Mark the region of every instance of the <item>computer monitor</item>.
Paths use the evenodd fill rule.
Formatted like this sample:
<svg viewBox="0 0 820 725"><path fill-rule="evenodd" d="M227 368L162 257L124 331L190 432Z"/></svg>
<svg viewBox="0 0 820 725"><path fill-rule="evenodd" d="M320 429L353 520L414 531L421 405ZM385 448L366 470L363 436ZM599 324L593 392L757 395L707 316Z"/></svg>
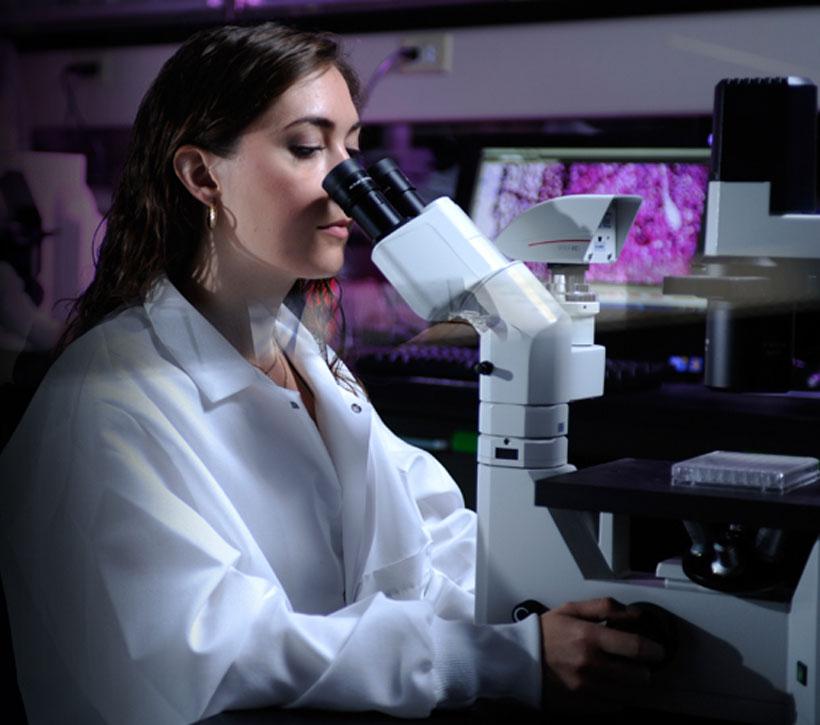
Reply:
<svg viewBox="0 0 820 725"><path fill-rule="evenodd" d="M694 257L702 246L702 231L709 172L709 148L607 148L503 147L482 147L478 160L468 210L476 225L492 240L518 215L537 202L563 195L593 193L637 194L644 199L617 261L611 264L591 264L585 277L598 292L603 306L660 307L703 307L705 302L696 298L663 297L660 290L664 276L688 275Z"/></svg>

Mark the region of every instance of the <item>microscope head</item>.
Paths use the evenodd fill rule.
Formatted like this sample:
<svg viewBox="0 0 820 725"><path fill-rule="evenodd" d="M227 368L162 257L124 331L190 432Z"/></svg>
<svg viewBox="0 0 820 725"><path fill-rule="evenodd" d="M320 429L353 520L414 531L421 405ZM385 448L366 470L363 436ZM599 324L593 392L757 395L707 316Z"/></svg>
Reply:
<svg viewBox="0 0 820 725"><path fill-rule="evenodd" d="M611 263L617 259L642 201L641 196L627 195L581 194L553 198L535 205L514 219L495 239L496 246L510 258L524 261L585 265L592 263Z"/></svg>

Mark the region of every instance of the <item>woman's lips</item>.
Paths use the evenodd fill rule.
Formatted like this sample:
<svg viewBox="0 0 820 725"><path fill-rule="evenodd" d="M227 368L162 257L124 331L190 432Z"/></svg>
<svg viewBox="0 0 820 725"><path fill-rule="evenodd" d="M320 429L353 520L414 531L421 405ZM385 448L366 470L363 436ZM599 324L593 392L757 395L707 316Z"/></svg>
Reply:
<svg viewBox="0 0 820 725"><path fill-rule="evenodd" d="M348 239L349 234L350 221L340 221L327 225L318 227L318 229L340 239Z"/></svg>

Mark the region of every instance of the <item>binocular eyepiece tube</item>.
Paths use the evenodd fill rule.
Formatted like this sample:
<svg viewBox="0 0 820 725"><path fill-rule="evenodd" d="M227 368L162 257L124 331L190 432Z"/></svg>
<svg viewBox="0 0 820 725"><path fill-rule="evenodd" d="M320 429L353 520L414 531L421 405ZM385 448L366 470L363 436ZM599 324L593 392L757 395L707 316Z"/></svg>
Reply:
<svg viewBox="0 0 820 725"><path fill-rule="evenodd" d="M367 236L375 243L399 227L409 218L415 217L425 206L409 180L392 160L384 159L371 167L372 177L355 159L347 159L332 169L323 181L322 186L331 198L351 217L357 222Z"/></svg>
<svg viewBox="0 0 820 725"><path fill-rule="evenodd" d="M388 200L400 213L409 218L413 218L423 211L425 204L417 193L414 186L393 160L389 158L383 158L369 168L370 175L383 190Z"/></svg>

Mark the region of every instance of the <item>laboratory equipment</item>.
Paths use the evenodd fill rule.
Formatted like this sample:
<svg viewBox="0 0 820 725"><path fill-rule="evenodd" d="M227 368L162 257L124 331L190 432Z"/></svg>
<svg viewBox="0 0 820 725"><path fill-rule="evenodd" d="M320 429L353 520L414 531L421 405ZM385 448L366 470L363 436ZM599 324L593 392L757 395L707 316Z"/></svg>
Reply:
<svg viewBox="0 0 820 725"><path fill-rule="evenodd" d="M503 622L536 611L529 604L556 606L566 601L611 595L626 603L645 602L664 607L681 621L682 644L679 654L658 677L645 706L702 715L744 718L757 723L816 722L818 639L817 606L820 583L820 545L814 543L791 602L724 594L692 583L683 573L679 562L662 562L655 575L632 576L627 567L629 505L642 502L629 494L607 498L597 511L594 499L571 502L550 497L574 487L564 481L574 469L567 461L568 402L602 394L605 350L594 343L594 318L599 306L587 287L566 274L568 261L586 261L588 256L617 254L641 202L637 196L586 195L546 201L527 211L495 246L451 200L441 197L417 212L395 196L409 190L387 188L384 195L357 162L348 160L336 167L325 181L325 190L374 238L373 260L417 314L431 321L457 319L469 321L479 333L478 550L476 616L478 622ZM665 495L670 492L686 504L671 509L692 521L709 520L727 507L706 505L700 494L695 507L685 493L668 485L668 464L664 484L649 497L668 515ZM531 261L550 261L554 252L559 261L548 290L519 259L511 260L501 250ZM807 526L803 507L785 507ZM637 481L648 478L646 470L633 470ZM744 502L758 517L762 507Z"/></svg>
<svg viewBox="0 0 820 725"><path fill-rule="evenodd" d="M708 186L710 150L707 145L707 128L690 135L678 135L676 145L652 144L605 133L572 139L565 147L536 137L486 138L464 143L457 196L478 228L493 241L512 220L532 206L547 199L576 194L627 194L641 196L642 204L617 259L590 263L584 274L585 280L596 294L601 311L596 317L596 335L607 346L607 356L662 365L672 356L702 358L707 300L693 295L664 295L663 280L669 276L687 276L703 250L704 216ZM544 263L527 263L538 277L544 276Z"/></svg>
<svg viewBox="0 0 820 725"><path fill-rule="evenodd" d="M715 88L711 179L708 190L704 252L698 273L683 277L673 275L664 281L664 293L697 295L707 300L705 383L717 389L752 390L789 390L796 341L793 334L797 315L809 316L816 324L820 297L820 216L817 212L816 186L817 168L817 87L809 79L793 77L723 79Z"/></svg>
<svg viewBox="0 0 820 725"><path fill-rule="evenodd" d="M629 306L634 309L688 304L700 308L706 307L697 300L682 300L662 296L660 287L665 276L689 274L693 258L702 250L702 229L708 183L710 150L704 147L653 147L600 145L560 147L531 143L506 146L480 145L465 154L460 193L470 216L481 231L492 241L514 219L535 204L556 197L580 194L619 194L640 195L643 201L618 259L591 264L585 278L594 285L604 304Z"/></svg>

